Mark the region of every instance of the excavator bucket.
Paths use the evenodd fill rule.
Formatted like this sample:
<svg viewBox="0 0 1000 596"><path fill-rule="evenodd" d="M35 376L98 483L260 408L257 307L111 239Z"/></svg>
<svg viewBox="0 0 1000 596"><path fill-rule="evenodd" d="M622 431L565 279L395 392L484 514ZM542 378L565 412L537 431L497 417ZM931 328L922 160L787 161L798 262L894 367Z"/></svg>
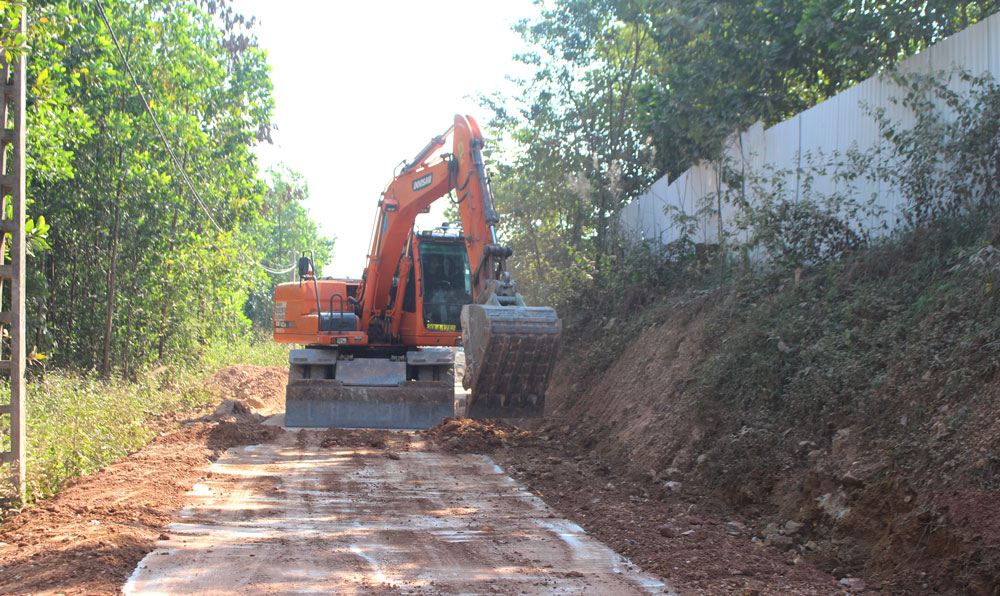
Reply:
<svg viewBox="0 0 1000 596"><path fill-rule="evenodd" d="M545 392L553 368L562 325L554 310L548 307L502 306L496 305L468 304L463 307L461 315L466 364L466 371L462 383L470 392L465 404L465 416L471 418L495 418L539 417L543 414Z"/></svg>

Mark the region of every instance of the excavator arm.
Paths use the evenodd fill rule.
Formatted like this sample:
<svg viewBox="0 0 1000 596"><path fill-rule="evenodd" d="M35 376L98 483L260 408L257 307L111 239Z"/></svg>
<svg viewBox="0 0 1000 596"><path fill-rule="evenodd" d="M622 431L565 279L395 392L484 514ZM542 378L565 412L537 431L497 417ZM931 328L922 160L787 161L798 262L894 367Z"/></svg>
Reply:
<svg viewBox="0 0 1000 596"><path fill-rule="evenodd" d="M495 226L499 222L482 157L483 139L478 127L471 117L456 115L454 123L444 134L436 137L397 175L386 189L379 204L365 276L366 288L363 316L366 323L372 317L382 316L389 300L400 259L404 258L406 245L417 215L451 192L458 206L470 264L474 269L474 295L477 299L489 291L490 272L496 270L498 263L510 255L509 249L497 246ZM436 153L446 146L449 136L452 142L452 153Z"/></svg>

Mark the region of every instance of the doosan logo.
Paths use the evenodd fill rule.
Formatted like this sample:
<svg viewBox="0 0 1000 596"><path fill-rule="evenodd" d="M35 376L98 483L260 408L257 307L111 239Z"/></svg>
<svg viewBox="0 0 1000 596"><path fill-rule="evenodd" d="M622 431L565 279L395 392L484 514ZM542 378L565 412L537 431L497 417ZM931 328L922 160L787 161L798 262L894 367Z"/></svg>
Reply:
<svg viewBox="0 0 1000 596"><path fill-rule="evenodd" d="M433 178L433 174L429 174L413 181L412 186L412 190L417 191L422 189L428 186L432 183Z"/></svg>

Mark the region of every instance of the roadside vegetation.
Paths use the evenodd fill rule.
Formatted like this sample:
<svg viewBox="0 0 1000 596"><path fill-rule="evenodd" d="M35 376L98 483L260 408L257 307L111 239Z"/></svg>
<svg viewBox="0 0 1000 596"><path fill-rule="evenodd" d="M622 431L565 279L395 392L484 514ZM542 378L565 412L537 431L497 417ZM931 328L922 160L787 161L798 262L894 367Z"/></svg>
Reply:
<svg viewBox="0 0 1000 596"><path fill-rule="evenodd" d="M128 380L118 376L105 380L95 371L82 371L63 367L43 372L33 371L27 389L27 500L31 502L51 496L75 478L95 472L136 450L161 433L173 430L179 423L206 413L206 409L219 400L214 388L204 385L203 381L221 368L234 365L287 366L287 348L264 337L247 339L232 338L206 346L198 356L145 370ZM0 518L7 507L16 506L8 484L0 492ZM0 433L9 449L8 422L4 420Z"/></svg>
<svg viewBox="0 0 1000 596"><path fill-rule="evenodd" d="M253 148L271 141L273 98L267 55L256 43L253 19L244 18L227 0L102 0L103 8L148 102L194 190L190 189L161 141L94 1L20 1L0 3L0 53L27 55L27 180L30 235L27 280L27 347L30 354L28 396L28 502L50 495L74 477L91 472L140 447L168 424L205 405L207 397L199 385L201 379L225 364L284 364L284 350L262 337L269 328L273 285L289 278L266 271L291 267L295 253L312 249L318 268L329 260L334 240L322 237L303 204L309 191L301 175L284 167L261 172ZM28 8L27 38L13 35L22 6Z"/></svg>
<svg viewBox="0 0 1000 596"><path fill-rule="evenodd" d="M856 253L804 268L746 272L730 262L704 266L691 258L689 271L662 285L631 284L619 294L597 294L609 308L602 313L563 310L569 320L563 362L575 384L553 403L586 450L596 450L620 476L654 481L649 490L660 490L666 480L691 501L703 496L749 518L758 538L809 560L837 578L858 577L888 593L994 593L1000 548L991 512L1000 506L1000 429L995 413L1000 404L1000 299L996 286L1000 270L998 221L978 213L942 219ZM805 531L770 538L769 524L803 524Z"/></svg>
<svg viewBox="0 0 1000 596"><path fill-rule="evenodd" d="M677 255L695 257L693 244L644 248L642 254L624 254L616 229L615 212L662 176L676 177L701 160L719 160L725 137L760 120L768 127L807 108L996 12L1000 5L996 1L940 0L889 3L836 0L820 2L721 2L713 0L671 0L657 3L609 0L561 0L545 3L539 17L516 26L530 49L517 57L535 72L521 80L522 93L516 97L486 96L481 103L493 113L492 130L511 149L490 155L504 241L514 248L513 275L527 298L536 303L568 304L602 286L618 292L622 267L630 263L676 261ZM664 264L654 271L657 279L675 275L676 267Z"/></svg>
<svg viewBox="0 0 1000 596"><path fill-rule="evenodd" d="M24 4L29 18L27 39L2 39L4 51L28 54L28 205L31 216L44 219L44 244L36 245L28 270L28 348L54 366L96 371L105 378L118 374L127 378L198 351L201 346L268 325L270 295L280 277L266 271L291 267L296 252L314 249L318 267L329 260L333 240L321 237L303 205L309 191L300 175L284 167L260 172L253 147L270 142L273 105L270 67L253 34L254 21L239 14L227 1L144 0L140 2L108 0L101 3L136 78L191 186L170 157L120 56L97 3L74 0L25 2L4 3L4 31L10 31Z"/></svg>

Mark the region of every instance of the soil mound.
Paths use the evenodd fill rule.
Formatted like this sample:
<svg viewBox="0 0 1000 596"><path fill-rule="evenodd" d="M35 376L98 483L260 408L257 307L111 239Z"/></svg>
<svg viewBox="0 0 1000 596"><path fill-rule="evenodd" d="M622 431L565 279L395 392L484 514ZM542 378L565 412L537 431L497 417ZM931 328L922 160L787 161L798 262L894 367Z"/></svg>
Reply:
<svg viewBox="0 0 1000 596"><path fill-rule="evenodd" d="M416 449L411 433L378 429L342 429L332 428L324 431L320 434L319 447L325 449L334 449L344 447L354 448L358 451L375 450L380 450L385 457L396 460L400 459L400 453L408 452ZM298 433L298 438L303 447L310 434L304 431Z"/></svg>
<svg viewBox="0 0 1000 596"><path fill-rule="evenodd" d="M325 448L340 447L369 447L377 449L384 449L393 438L399 434L389 430L373 429L347 429L331 428L323 432L321 446Z"/></svg>
<svg viewBox="0 0 1000 596"><path fill-rule="evenodd" d="M812 281L749 292L731 290L673 295L633 315L629 321L589 321L589 335L567 343L548 390L547 426L566 425L562 437L571 456L599 462L600 483L615 487L634 482L633 499L657 499L666 494L745 522L748 534L763 545L787 552L791 560L806 560L853 590L866 583L872 589L895 593L999 594L1000 530L989 512L1000 506L1000 423L994 413L1000 405L1000 377L976 330L998 320L979 295L960 285L937 284L918 296L892 294L901 282L840 280L846 288L830 294L826 276ZM551 485L581 473L557 466L538 468L529 460L524 469ZM939 294L954 286L965 292L950 302ZM560 488L549 495L574 494L575 488Z"/></svg>
<svg viewBox="0 0 1000 596"><path fill-rule="evenodd" d="M269 416L284 411L285 388L287 384L287 370L280 367L232 366L220 370L204 381L204 387L220 400L224 407L226 400L233 400L245 406L245 410L263 416ZM216 419L221 419L233 413L241 414L239 405L229 411L215 414Z"/></svg>
<svg viewBox="0 0 1000 596"><path fill-rule="evenodd" d="M226 420L218 423L211 429L208 439L208 446L220 453L228 448L270 442L285 431L278 426L267 426L257 423Z"/></svg>
<svg viewBox="0 0 1000 596"><path fill-rule="evenodd" d="M432 439L438 446L446 451L476 453L489 453L503 447L529 444L534 436L528 431L523 431L512 425L495 420L477 420L462 418L445 418L441 423L423 431L424 435Z"/></svg>

